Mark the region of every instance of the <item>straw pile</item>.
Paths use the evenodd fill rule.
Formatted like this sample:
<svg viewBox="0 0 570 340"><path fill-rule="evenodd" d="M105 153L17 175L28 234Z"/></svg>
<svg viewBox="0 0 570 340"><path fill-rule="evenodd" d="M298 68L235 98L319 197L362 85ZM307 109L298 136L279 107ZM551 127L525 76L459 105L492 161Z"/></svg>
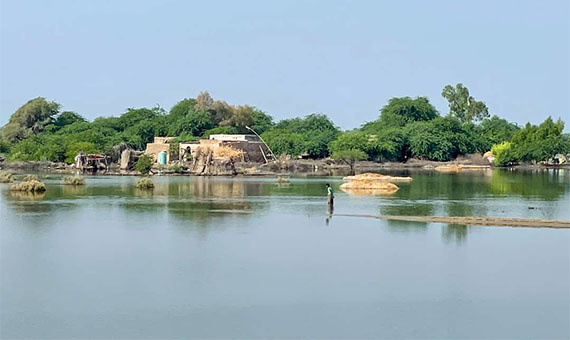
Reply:
<svg viewBox="0 0 570 340"><path fill-rule="evenodd" d="M42 192L46 191L46 187L45 184L37 180L32 179L32 180L19 183L11 185L11 190L13 191L34 192Z"/></svg>
<svg viewBox="0 0 570 340"><path fill-rule="evenodd" d="M0 183L11 183L14 181L14 177L12 173L8 171L0 171Z"/></svg>
<svg viewBox="0 0 570 340"><path fill-rule="evenodd" d="M397 183L408 183L412 181L412 177L401 177L385 175L373 173L365 173L357 175L344 177L343 180L347 181L362 180L367 180L384 182Z"/></svg>
<svg viewBox="0 0 570 340"><path fill-rule="evenodd" d="M67 185L72 185L76 186L81 185L85 185L85 181L83 177L77 176L64 176L62 180L62 184Z"/></svg>

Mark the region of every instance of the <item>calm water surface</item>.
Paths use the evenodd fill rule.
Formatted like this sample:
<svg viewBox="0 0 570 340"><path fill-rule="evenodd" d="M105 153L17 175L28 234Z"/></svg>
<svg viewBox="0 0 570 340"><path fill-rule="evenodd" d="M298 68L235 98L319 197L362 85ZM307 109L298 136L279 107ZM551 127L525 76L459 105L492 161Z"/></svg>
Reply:
<svg viewBox="0 0 570 340"><path fill-rule="evenodd" d="M561 171L521 172L495 171L456 175L423 172L411 174L415 180L391 196L349 196L338 189L342 178L292 178L290 185L280 186L271 178L223 178L153 177L156 187L152 193L135 190L133 177L88 177L86 188L63 187L58 176L44 177L48 190L43 196L16 195L0 184L0 337L5 338L300 338L382 338L570 338L570 230L502 228L388 221L327 215L325 182L331 182L336 194L335 213L526 217L570 220L570 173Z"/></svg>

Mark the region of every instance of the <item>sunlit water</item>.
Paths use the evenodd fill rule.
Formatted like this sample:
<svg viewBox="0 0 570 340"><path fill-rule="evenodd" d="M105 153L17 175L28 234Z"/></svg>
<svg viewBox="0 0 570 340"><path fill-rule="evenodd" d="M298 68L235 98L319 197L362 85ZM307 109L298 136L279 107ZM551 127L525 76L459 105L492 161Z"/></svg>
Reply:
<svg viewBox="0 0 570 340"><path fill-rule="evenodd" d="M520 172L498 171L456 175L423 172L411 174L415 180L391 196L349 196L338 189L342 178L292 178L290 185L277 185L272 178L227 178L153 177L156 187L153 192L137 191L132 177L87 177L87 187L61 186L59 177L43 178L49 190L41 197L10 193L8 185L0 185L1 263L0 335L4 338L276 338L351 338L378 337L427 338L570 338L570 230L487 227L401 222L327 215L325 182L331 182L336 194L335 213L386 215L490 216L559 219L569 220L570 174L562 171Z"/></svg>

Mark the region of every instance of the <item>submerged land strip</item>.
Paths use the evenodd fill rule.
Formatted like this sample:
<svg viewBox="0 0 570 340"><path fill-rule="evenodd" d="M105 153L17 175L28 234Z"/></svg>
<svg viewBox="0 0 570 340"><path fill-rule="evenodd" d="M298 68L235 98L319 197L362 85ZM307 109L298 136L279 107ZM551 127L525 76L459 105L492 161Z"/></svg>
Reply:
<svg viewBox="0 0 570 340"><path fill-rule="evenodd" d="M348 214L334 214L334 216L347 217L358 217L393 220L415 222L424 222L469 225L476 226L518 227L531 228L545 228L570 229L570 221L557 220L535 219L510 218L494 217L457 217L435 216L407 216L385 215Z"/></svg>

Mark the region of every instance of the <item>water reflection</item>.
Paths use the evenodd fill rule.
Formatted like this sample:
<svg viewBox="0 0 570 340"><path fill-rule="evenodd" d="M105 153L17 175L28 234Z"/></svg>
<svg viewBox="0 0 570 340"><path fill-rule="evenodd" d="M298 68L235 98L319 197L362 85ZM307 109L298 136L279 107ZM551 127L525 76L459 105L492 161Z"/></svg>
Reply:
<svg viewBox="0 0 570 340"><path fill-rule="evenodd" d="M446 225L442 226L442 239L447 243L453 243L459 245L465 243L467 239L467 235L470 227L465 225L451 224Z"/></svg>

